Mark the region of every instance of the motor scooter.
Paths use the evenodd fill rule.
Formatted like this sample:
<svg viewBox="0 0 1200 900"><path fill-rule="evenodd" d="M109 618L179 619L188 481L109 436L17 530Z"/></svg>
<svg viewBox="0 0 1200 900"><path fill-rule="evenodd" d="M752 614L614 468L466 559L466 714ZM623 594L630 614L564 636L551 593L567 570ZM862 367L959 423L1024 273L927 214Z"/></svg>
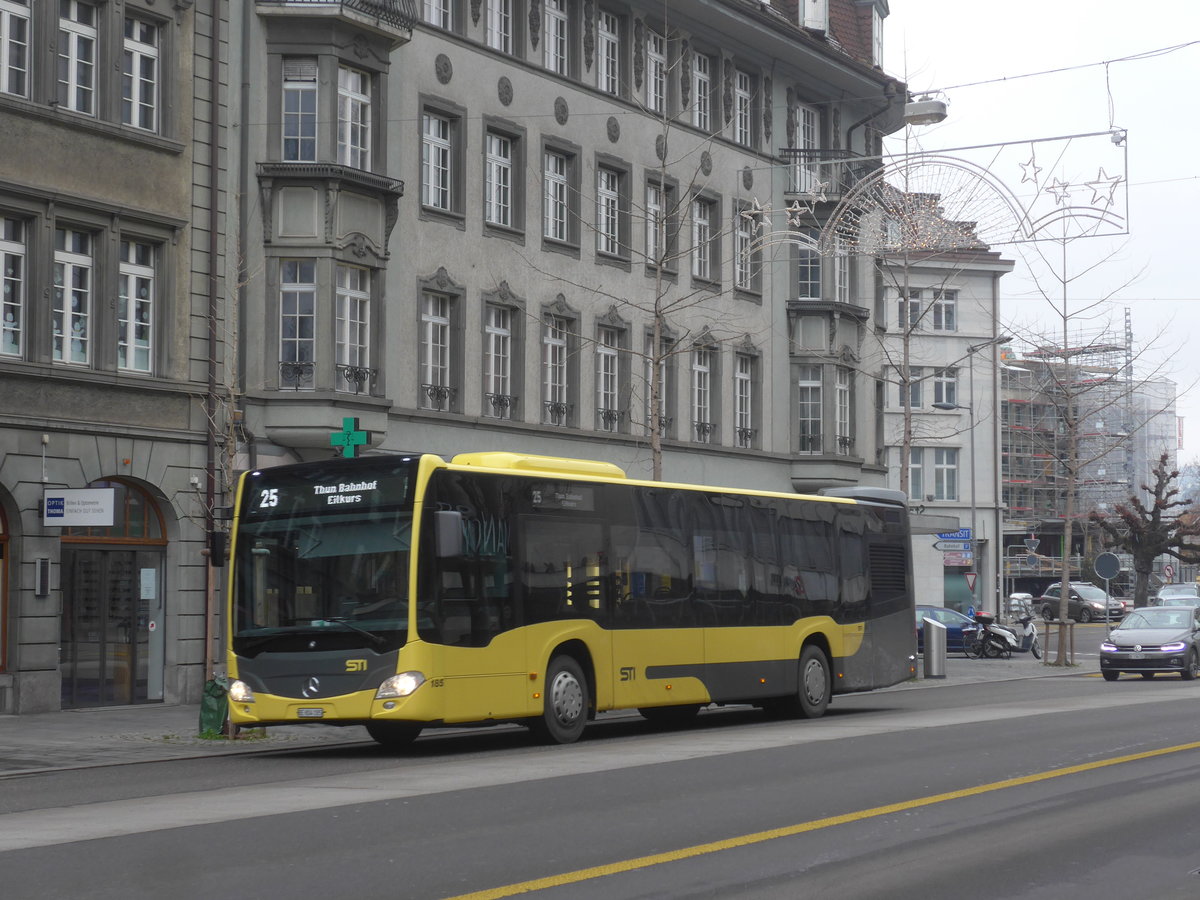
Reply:
<svg viewBox="0 0 1200 900"><path fill-rule="evenodd" d="M964 648L967 655L977 658L1011 658L1012 652L1021 652L1023 646L1012 629L995 624L995 617L989 613L975 613L974 617L979 627L978 635L971 645Z"/></svg>

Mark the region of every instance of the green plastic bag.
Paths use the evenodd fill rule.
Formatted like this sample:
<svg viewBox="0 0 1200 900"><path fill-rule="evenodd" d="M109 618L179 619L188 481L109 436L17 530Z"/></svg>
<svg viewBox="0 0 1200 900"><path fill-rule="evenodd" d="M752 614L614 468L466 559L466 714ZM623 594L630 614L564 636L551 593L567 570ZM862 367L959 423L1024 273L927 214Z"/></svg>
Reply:
<svg viewBox="0 0 1200 900"><path fill-rule="evenodd" d="M222 677L216 677L206 682L200 707L199 724L199 734L224 734L226 721L228 717L228 680Z"/></svg>

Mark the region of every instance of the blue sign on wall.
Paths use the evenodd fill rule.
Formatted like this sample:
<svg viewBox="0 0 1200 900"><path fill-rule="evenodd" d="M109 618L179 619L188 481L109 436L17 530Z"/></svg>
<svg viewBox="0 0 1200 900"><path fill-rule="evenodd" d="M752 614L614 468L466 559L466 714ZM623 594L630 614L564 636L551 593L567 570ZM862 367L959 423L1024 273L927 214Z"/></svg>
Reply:
<svg viewBox="0 0 1200 900"><path fill-rule="evenodd" d="M961 528L955 532L943 533L938 533L937 538L944 540L955 540L966 541L972 538L971 530L968 526L967 528Z"/></svg>

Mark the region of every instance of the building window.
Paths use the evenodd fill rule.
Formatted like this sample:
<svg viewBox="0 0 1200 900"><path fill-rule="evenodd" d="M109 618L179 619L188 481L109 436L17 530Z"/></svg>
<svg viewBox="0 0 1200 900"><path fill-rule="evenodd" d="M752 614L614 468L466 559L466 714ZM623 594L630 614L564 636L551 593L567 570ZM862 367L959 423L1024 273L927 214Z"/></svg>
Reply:
<svg viewBox="0 0 1200 900"><path fill-rule="evenodd" d="M818 111L812 107L802 105L797 108L797 154L793 157L792 184L793 191L799 193L814 193L818 184L822 181L818 157L820 122Z"/></svg>
<svg viewBox="0 0 1200 900"><path fill-rule="evenodd" d="M714 350L706 348L697 348L692 351L691 380L691 401L694 435L696 442L709 443L716 426L713 414L711 388Z"/></svg>
<svg viewBox="0 0 1200 900"><path fill-rule="evenodd" d="M671 357L672 343L668 338L663 338L657 352L654 348L653 335L647 333L645 343L645 392L646 434L651 434L657 421L660 436L666 436L670 430L672 420L669 414L671 407L669 400L671 393L668 364ZM654 401L654 394L657 389L657 405Z"/></svg>
<svg viewBox="0 0 1200 900"><path fill-rule="evenodd" d="M651 29L647 31L646 44L645 105L648 111L661 114L667 112L667 78L668 66L665 36Z"/></svg>
<svg viewBox="0 0 1200 900"><path fill-rule="evenodd" d="M645 251L647 264L653 266L660 266L667 271L675 271L678 248L678 235L673 216L675 205L675 189L673 185L649 180L646 185L645 215L646 239Z"/></svg>
<svg viewBox="0 0 1200 900"><path fill-rule="evenodd" d="M283 161L302 162L316 161L317 156L317 82L318 66L316 58L288 58L283 60L282 157Z"/></svg>
<svg viewBox="0 0 1200 900"><path fill-rule="evenodd" d="M899 388L900 405L903 409L905 391L907 390L910 408L920 408L923 404L923 367L910 366L907 384L906 385L901 377Z"/></svg>
<svg viewBox="0 0 1200 900"><path fill-rule="evenodd" d="M454 0L423 0L422 15L425 22L440 28L448 30L453 29L453 6Z"/></svg>
<svg viewBox="0 0 1200 900"><path fill-rule="evenodd" d="M596 349L596 359L597 373L596 377L597 393L596 405L597 409L598 427L605 432L616 432L620 430L622 414L620 407L621 395L619 350L621 333L618 329L610 326L601 326L598 330Z"/></svg>
<svg viewBox="0 0 1200 900"><path fill-rule="evenodd" d="M719 239L718 230L715 226L717 205L715 201L705 198L695 198L692 203L692 274L695 278L707 281L719 281Z"/></svg>
<svg viewBox="0 0 1200 900"><path fill-rule="evenodd" d="M953 501L958 500L958 450L949 448L934 448L934 500Z"/></svg>
<svg viewBox="0 0 1200 900"><path fill-rule="evenodd" d="M567 242L570 235L569 225L570 203L569 180L569 158L567 154L554 150L545 150L544 155L544 180L545 200L544 236L553 240Z"/></svg>
<svg viewBox="0 0 1200 900"><path fill-rule="evenodd" d="M697 53L693 55L692 66L692 85L693 95L692 124L698 128L706 132L710 130L712 121L711 113L712 101L712 71L713 62L712 58L703 54Z"/></svg>
<svg viewBox="0 0 1200 900"><path fill-rule="evenodd" d="M829 339L829 322L824 316L800 316L793 320L795 322L793 338L801 349L808 350L827 350Z"/></svg>
<svg viewBox="0 0 1200 900"><path fill-rule="evenodd" d="M311 388L314 383L316 294L316 265L314 260L285 260L281 262L280 317L280 363L281 385L296 388Z"/></svg>
<svg viewBox="0 0 1200 900"><path fill-rule="evenodd" d="M451 384L451 300L448 296L425 291L422 298L420 342L420 406L427 409L447 410L452 408L455 387Z"/></svg>
<svg viewBox="0 0 1200 900"><path fill-rule="evenodd" d="M512 0L487 0L487 16L486 39L487 46L506 54L512 54L512 37L513 29Z"/></svg>
<svg viewBox="0 0 1200 900"><path fill-rule="evenodd" d="M814 228L799 229L796 245L797 273L797 298L804 300L820 300L822 295L822 279L821 256L817 249L818 232Z"/></svg>
<svg viewBox="0 0 1200 900"><path fill-rule="evenodd" d="M957 404L957 369L952 368L934 370L933 375L934 403Z"/></svg>
<svg viewBox="0 0 1200 900"><path fill-rule="evenodd" d="M25 280L25 226L20 220L5 217L0 219L0 355L21 357L24 346L25 298L26 291Z"/></svg>
<svg viewBox="0 0 1200 900"><path fill-rule="evenodd" d="M511 418L516 398L513 394L512 375L512 309L488 303L485 308L484 385L484 392L487 403L484 413L499 418Z"/></svg>
<svg viewBox="0 0 1200 900"><path fill-rule="evenodd" d="M91 357L91 332L93 259L92 255L93 239L89 233L67 228L59 228L55 230L54 287L52 315L53 359L62 362L87 364Z"/></svg>
<svg viewBox="0 0 1200 900"><path fill-rule="evenodd" d="M957 331L957 290L935 290L931 310L932 326L934 330L947 331Z"/></svg>
<svg viewBox="0 0 1200 900"><path fill-rule="evenodd" d="M873 64L877 66L883 66L883 18L878 7L873 7L871 12L872 60Z"/></svg>
<svg viewBox="0 0 1200 900"><path fill-rule="evenodd" d="M365 72L341 65L338 71L338 163L365 171L370 169L371 118L370 77Z"/></svg>
<svg viewBox="0 0 1200 900"><path fill-rule="evenodd" d="M509 227L513 226L512 192L513 142L511 138L488 131L485 138L486 161L485 166L485 221L491 224Z"/></svg>
<svg viewBox="0 0 1200 900"><path fill-rule="evenodd" d="M908 290L908 297L902 296L898 298L898 327L900 331L907 331L916 329L921 319L921 292L917 290Z"/></svg>
<svg viewBox="0 0 1200 900"><path fill-rule="evenodd" d="M545 0L544 11L544 66L549 70L563 76L569 75L569 23L566 0Z"/></svg>
<svg viewBox="0 0 1200 900"><path fill-rule="evenodd" d="M159 54L159 29L153 25L128 16L124 21L123 67L122 78L122 122L144 130L154 131L158 128Z"/></svg>
<svg viewBox="0 0 1200 900"><path fill-rule="evenodd" d="M838 368L837 373L836 396L836 432L838 454L849 455L853 453L852 421L852 371L845 368Z"/></svg>
<svg viewBox="0 0 1200 900"><path fill-rule="evenodd" d="M734 421L736 446L744 449L753 448L757 431L754 412L755 396L755 357L745 353L738 353L735 357L734 384Z"/></svg>
<svg viewBox="0 0 1200 900"><path fill-rule="evenodd" d="M117 366L122 370L141 372L152 372L153 333L155 298L155 247L148 243L123 238L120 248L118 314Z"/></svg>
<svg viewBox="0 0 1200 900"><path fill-rule="evenodd" d="M569 424L570 408L568 397L568 348L569 320L561 316L546 314L543 320L543 423L562 426Z"/></svg>
<svg viewBox="0 0 1200 900"><path fill-rule="evenodd" d="M621 255L623 250L621 238L621 172L607 167L598 167L597 172L597 207L596 211L597 251L609 255Z"/></svg>
<svg viewBox="0 0 1200 900"><path fill-rule="evenodd" d="M752 74L737 69L734 78L734 137L736 142L747 147L754 146L753 107L754 81Z"/></svg>
<svg viewBox="0 0 1200 900"><path fill-rule="evenodd" d="M909 473L909 497L920 499L924 496L923 468L923 460L924 450L920 448L910 448Z"/></svg>
<svg viewBox="0 0 1200 900"><path fill-rule="evenodd" d="M370 271L363 268L339 264L336 268L336 358L338 376L336 380L338 389L360 393L369 383L373 375L370 366Z"/></svg>
<svg viewBox="0 0 1200 900"><path fill-rule="evenodd" d="M616 14L602 10L598 16L597 43L597 87L604 92L614 95L620 94L620 19Z"/></svg>
<svg viewBox="0 0 1200 900"><path fill-rule="evenodd" d="M834 242L834 298L836 302L849 304L851 298L851 274L850 257L841 238L837 237Z"/></svg>
<svg viewBox="0 0 1200 900"><path fill-rule="evenodd" d="M798 453L817 454L822 453L822 370L819 365L801 365L798 370L797 393Z"/></svg>
<svg viewBox="0 0 1200 900"><path fill-rule="evenodd" d="M735 239L734 270L734 286L743 291L756 291L760 290L761 251L757 248L755 240L761 220L760 215L751 212L747 209L742 209L735 217L734 233Z"/></svg>
<svg viewBox="0 0 1200 900"><path fill-rule="evenodd" d="M60 105L66 109L90 115L95 115L95 77L97 30L97 11L95 6L82 0L60 0L60 9L58 39L58 83L57 98Z"/></svg>
<svg viewBox="0 0 1200 900"><path fill-rule="evenodd" d="M26 0L0 0L0 92L23 97L28 97L29 46L30 32L30 12Z"/></svg>
<svg viewBox="0 0 1200 900"><path fill-rule="evenodd" d="M453 190L452 176L453 170L452 121L447 117L426 112L422 119L422 205L444 211L452 210Z"/></svg>

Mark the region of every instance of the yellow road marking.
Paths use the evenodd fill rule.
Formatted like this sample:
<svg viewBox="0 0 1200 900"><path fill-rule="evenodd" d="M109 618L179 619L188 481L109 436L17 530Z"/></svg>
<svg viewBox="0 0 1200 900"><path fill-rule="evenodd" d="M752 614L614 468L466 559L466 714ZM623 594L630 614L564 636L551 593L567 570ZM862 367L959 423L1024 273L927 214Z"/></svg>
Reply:
<svg viewBox="0 0 1200 900"><path fill-rule="evenodd" d="M655 854L451 897L445 900L494 900L545 889L564 886L598 878L765 842L830 827L933 805L944 802L1031 784L1121 764L1200 749L1200 741L1056 769L1034 774L830 817Z"/></svg>

